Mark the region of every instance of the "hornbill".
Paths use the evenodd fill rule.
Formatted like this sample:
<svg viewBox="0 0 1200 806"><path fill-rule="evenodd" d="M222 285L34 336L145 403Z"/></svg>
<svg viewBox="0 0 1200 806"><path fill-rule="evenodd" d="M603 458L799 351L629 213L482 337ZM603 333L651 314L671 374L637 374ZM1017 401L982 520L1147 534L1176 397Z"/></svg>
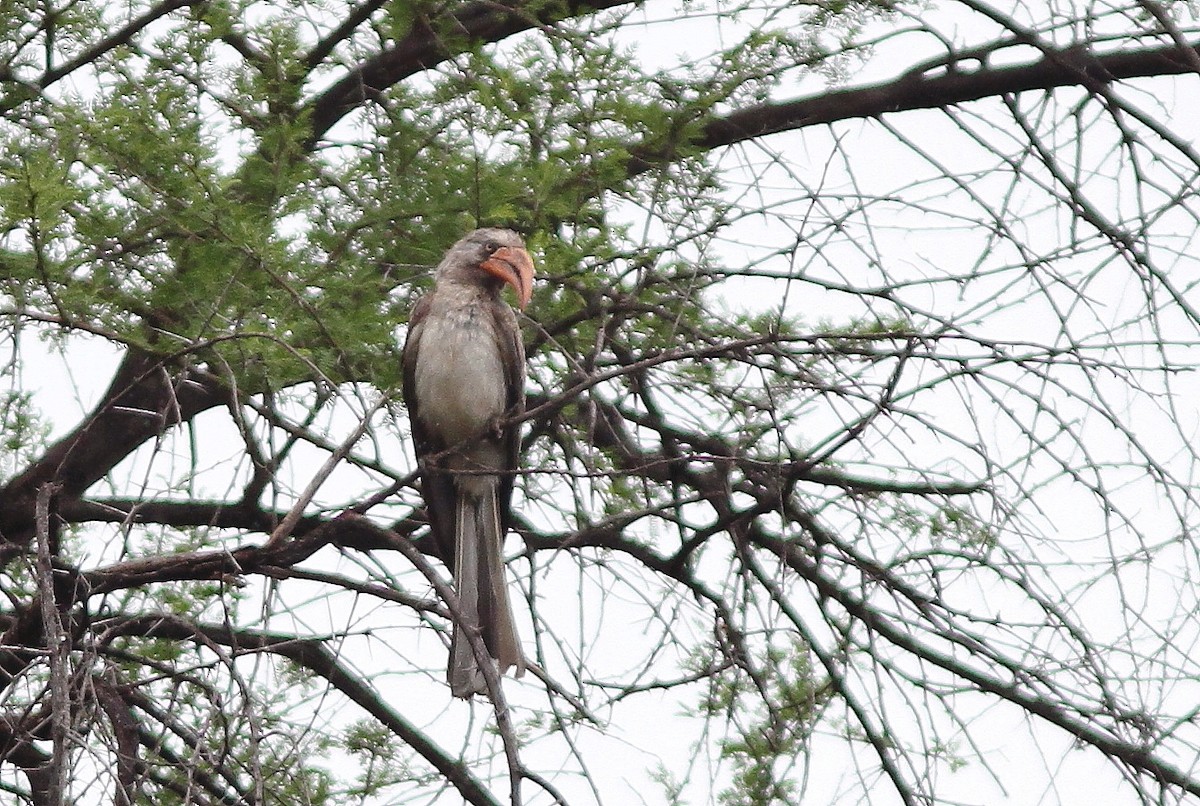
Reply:
<svg viewBox="0 0 1200 806"><path fill-rule="evenodd" d="M447 676L453 696L465 698L488 690L464 629L478 630L501 673L512 667L520 677L525 666L508 597L501 548L511 520L510 503L519 450L519 427L501 422L524 410L525 356L516 314L500 297L505 284L512 286L522 310L531 299L534 265L519 235L507 229L483 228L469 233L450 248L436 270L434 290L420 299L413 309L403 353L403 385L430 526L435 543L452 570L460 612L454 622Z"/></svg>

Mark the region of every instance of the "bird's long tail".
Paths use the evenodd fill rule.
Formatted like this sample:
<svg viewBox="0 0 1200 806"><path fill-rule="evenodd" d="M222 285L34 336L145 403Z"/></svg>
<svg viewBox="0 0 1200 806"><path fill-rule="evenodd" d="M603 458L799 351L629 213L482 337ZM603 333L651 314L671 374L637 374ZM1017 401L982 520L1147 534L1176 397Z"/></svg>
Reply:
<svg viewBox="0 0 1200 806"><path fill-rule="evenodd" d="M518 678L524 671L525 665L509 601L502 555L503 535L496 486L490 485L476 494L460 489L456 505L456 552L454 577L462 624L456 621L453 629L448 678L453 696L467 698L476 693L487 694L487 687L470 642L463 628L464 624L480 631L489 653L495 660L501 673L515 667Z"/></svg>

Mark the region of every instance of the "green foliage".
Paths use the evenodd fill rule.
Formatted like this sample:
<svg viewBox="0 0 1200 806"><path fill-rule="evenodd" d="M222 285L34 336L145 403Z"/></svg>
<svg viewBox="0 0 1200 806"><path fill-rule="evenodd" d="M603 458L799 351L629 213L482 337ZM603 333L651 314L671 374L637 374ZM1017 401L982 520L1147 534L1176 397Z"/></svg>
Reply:
<svg viewBox="0 0 1200 806"><path fill-rule="evenodd" d="M933 546L953 548L960 547L985 550L996 546L997 536L995 528L979 519L976 515L961 507L948 503L935 507L922 507L901 499L889 500L891 514L890 520L899 530Z"/></svg>
<svg viewBox="0 0 1200 806"><path fill-rule="evenodd" d="M269 389L312 380L370 380L387 389L395 385L392 331L443 248L476 223L521 224L538 252L542 276L555 281L556 293L540 292L538 304L548 321L576 310L612 283L620 256L611 246L621 231L606 222L609 194L654 200L671 193L663 181L691 185L676 196L694 198L710 171L683 158L702 114L757 87L782 66L804 62L806 34L763 32L728 50L712 80L643 79L635 57L608 41L621 20L595 19L589 30L548 40L522 39L500 56L493 50L472 49L425 85L401 85L389 90L386 108L377 112L376 143L346 156L315 159L306 152L306 120L300 109L305 43L285 16L263 15L247 28L237 6L218 2L198 10L197 24L172 27L143 51L119 47L103 57L116 79L88 98L65 96L43 110L45 121L10 137L0 178L0 216L40 237L33 261L14 251L5 292L80 325L168 354L191 350L243 388ZM677 263L638 273L654 281L626 286L649 316L622 314L627 344L666 344L681 318L694 323L701 316L692 267ZM627 169L632 147L673 154L678 166L646 187L629 181ZM222 42L236 31L255 55L233 70L217 67ZM60 31L84 35L100 14L81 11L60 19ZM396 37L410 29L410 7L395 3L387 13ZM570 334L569 350L596 338L590 325Z"/></svg>
<svg viewBox="0 0 1200 806"><path fill-rule="evenodd" d="M376 722L362 720L349 727L343 736L342 744L345 749L359 758L360 775L357 782L345 793L345 797L368 798L381 795L390 786L411 778L400 744L391 732Z"/></svg>
<svg viewBox="0 0 1200 806"><path fill-rule="evenodd" d="M730 726L729 737L719 741L721 758L728 762L733 772L732 784L718 795L721 803L762 806L796 802L797 782L792 772L805 750L813 727L831 693L814 672L807 648L796 638L787 647L767 646L756 671L733 667L710 679L707 692L700 704L700 713L710 720L721 720Z"/></svg>
<svg viewBox="0 0 1200 806"><path fill-rule="evenodd" d="M20 469L37 453L49 432L49 425L44 422L35 407L32 393L12 390L0 395L0 431L3 441L3 472L0 477L7 478Z"/></svg>
<svg viewBox="0 0 1200 806"><path fill-rule="evenodd" d="M663 788L664 802L670 806L686 806L682 796L684 785L672 772L660 765L651 775L653 781L659 784Z"/></svg>
<svg viewBox="0 0 1200 806"><path fill-rule="evenodd" d="M290 806L297 803L306 806L321 806L342 803L335 787L333 772L308 764L310 759L320 757L326 749L327 743L323 741L313 741L309 738L304 739L298 747L289 743L297 734L290 732L272 744L272 753L263 768L263 774L266 784L265 790L270 793L264 801L272 806Z"/></svg>

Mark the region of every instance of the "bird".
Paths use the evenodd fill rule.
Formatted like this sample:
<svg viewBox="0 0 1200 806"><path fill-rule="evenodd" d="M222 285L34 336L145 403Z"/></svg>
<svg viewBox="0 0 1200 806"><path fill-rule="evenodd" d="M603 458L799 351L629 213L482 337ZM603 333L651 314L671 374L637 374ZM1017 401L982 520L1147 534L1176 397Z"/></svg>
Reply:
<svg viewBox="0 0 1200 806"><path fill-rule="evenodd" d="M447 678L453 696L466 699L489 691L465 630L478 630L500 673L512 668L519 678L526 667L509 599L501 550L511 522L511 496L520 453L519 426L503 422L524 412L525 352L516 313L502 298L502 290L510 285L522 310L530 303L535 266L519 234L505 228L480 228L465 235L449 249L435 271L435 285L413 307L403 350L403 387L430 530L443 559L450 567L459 608L453 623Z"/></svg>

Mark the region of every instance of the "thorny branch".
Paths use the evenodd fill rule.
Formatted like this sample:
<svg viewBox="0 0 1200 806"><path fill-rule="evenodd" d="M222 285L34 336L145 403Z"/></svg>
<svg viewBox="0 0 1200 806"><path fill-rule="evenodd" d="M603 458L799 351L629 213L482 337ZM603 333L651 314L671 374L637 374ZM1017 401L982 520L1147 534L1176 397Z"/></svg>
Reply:
<svg viewBox="0 0 1200 806"><path fill-rule="evenodd" d="M984 388L1000 411L1032 403L1034 424L1013 429L1075 481L1104 463L1057 453L1053 441L1067 433L1082 455L1087 447L1070 420L1037 395L1069 388L1051 370L1069 369L1086 379L1089 409L1117 428L1140 466L1171 490L1187 488L1151 460L1127 423L1104 407L1098 375L1140 374L1111 361L1107 342L1100 358L1088 358L1064 325L1059 344L974 340L983 357L966 355L963 325L909 304L938 334L894 328L866 333L760 333L706 340L675 332L684 345L644 351L616 343L634 312L614 303L630 289L615 282L610 306L569 311L531 342L536 357L549 340L596 323L595 349L530 400L528 447L544 464L524 468L531 511L518 527L531 565L529 601L543 569L568 556L612 586L650 597L666 650L697 612L713 621L713 637L688 644L690 667L670 678L589 681L579 656L568 657L578 691L604 690L610 704L709 682L714 703L741 685L770 701L751 608L699 568L735 559L758 600L789 622L814 654L902 801L926 800L920 773L867 701L851 662L873 653L892 652L1059 729L1170 792L1200 793L1194 774L1172 762L1163 720L1124 706L1100 657L1105 649L1072 621L1072 611L1020 571L1020 558L1001 554L987 530L929 540L923 550L878 557L872 531L920 536L954 526L953 498L995 496L998 521L1012 516L995 483L1030 470L1019 462L992 464L966 482L912 460L901 474L864 475L835 463L864 446L865 433L918 423L941 438L940 414L909 407L915 394L938 383L969 381L956 389ZM436 743L339 650L344 636L236 627L232 606L215 621L159 611L154 597L193 582L215 582L225 591L258 580L293 580L439 623L454 617L454 598L425 556L421 512L393 501L417 482L400 460L349 458L380 484L338 517L304 513L319 487L369 427L370 413L341 444L315 426L319 404L298 424L276 415L269 396L308 377L239 388L235 373L198 370L189 349L163 354L100 326L14 306L7 318L110 337L126 350L107 390L77 426L28 461L0 489L0 559L15 567L33 554L31 589L9 591L0 664L6 694L47 683L29 706L0 713L0 758L23 770L32 803L58 805L65 798L73 720L88 718L72 699L88 683L113 735L118 802L133 802L148 781L184 796L238 804L256 800L227 742L212 761L209 737L149 696L159 682L202 692L218 714L227 704L203 674L263 655L285 658L345 697L414 751L473 805L498 802L468 763ZM1006 28L998 42L942 55L891 80L733 108L703 109L685 139L625 143L623 178L637 177L689 154L760 142L772 134L923 109L953 109L983 98L1000 97L1024 143L1004 172L1023 176L1034 154L1064 205L1145 276L1145 283L1196 319L1187 291L1154 263L1149 249L1093 201L1024 108L1022 94L1077 86L1106 103L1131 154L1130 117L1196 164L1191 143L1111 92L1123 80L1197 71L1196 47L1159 3L1140 1L1166 34L1150 46L1052 45L983 3L963 3ZM288 159L312 162L335 125L409 79L487 43L626 4L454 3L417 8L408 30L368 55L343 47L377 19L385 3L366 0L311 46L277 95L299 100L286 112L306 128ZM100 493L96 486L139 449L226 406L254 463L254 475L231 500ZM1040 646L1006 652L1004 620L945 600L943 578L968 569L1010 587L1040 614L1043 628L1084 659L1077 669L1046 668ZM16 110L100 57L137 43L146 30L176 11L203 12L203 3L166 2L151 6L102 39L19 80L5 64L3 109ZM110 524L121 539L151 525L221 541L226 547L135 553L124 545L115 561L90 542L77 568L56 547L59 524ZM782 270L734 266L684 278L707 281L736 276L773 280L898 305L907 284L968 286L983 270L872 285L789 265ZM519 757L521 736L496 675L487 677L514 804L525 778L564 799ZM324 466L282 504L263 502L293 445L324 451ZM788 433L802 413L775 411L790 395L829 402L835 425L816 451L817 435ZM735 380L762 372L786 390L769 396L771 432L751 421ZM538 507L553 496L537 489L543 477L577 494L565 525L547 526ZM400 588L385 565L392 551L404 555L442 601ZM722 427L704 427L686 408L705 387L725 393ZM172 665L121 641L161 642L197 650L187 664ZM71 677L72 653L85 649L112 662L101 674ZM352 556L370 570L367 580L323 568L318 554ZM996 222L966 222L1015 243L1006 197L995 209ZM833 233L848 233L858 210L842 211L840 199L822 197ZM221 37L257 68L266 65L264 53L234 29ZM583 713L590 703L551 678L549 662L536 675ZM259 452L258 427L287 432L288 449ZM1050 259L1022 253L1017 273L1036 277ZM177 311L141 311L150 335ZM1166 189L1162 216L1186 202L1186 189ZM1147 373L1169 376L1190 369L1165 357ZM786 219L821 257L820 234ZM1032 61L1000 58L1017 44L1035 48ZM328 85L312 79L333 64L347 64ZM188 771L185 783L161 772L151 760ZM1049 271L1055 294L1076 278ZM383 509L395 520L386 528L366 519ZM1071 304L1089 306L1090 276ZM909 681L917 688L942 694L933 678ZM715 367L703 382L688 378L687 369ZM1017 371L1039 391L1023 389L1005 373ZM880 654L875 669L893 670L902 665ZM971 181L961 178L957 188L977 201ZM1109 491L1087 482L1107 509ZM805 369L783 369L771 362L782 357ZM247 166L230 186L249 187ZM852 368L826 375L808 365ZM661 584L651 594L638 589L648 578ZM127 601L132 612L98 612ZM820 616L795 607L812 599ZM731 699L729 720L745 718ZM665 318L662 304L645 319Z"/></svg>

